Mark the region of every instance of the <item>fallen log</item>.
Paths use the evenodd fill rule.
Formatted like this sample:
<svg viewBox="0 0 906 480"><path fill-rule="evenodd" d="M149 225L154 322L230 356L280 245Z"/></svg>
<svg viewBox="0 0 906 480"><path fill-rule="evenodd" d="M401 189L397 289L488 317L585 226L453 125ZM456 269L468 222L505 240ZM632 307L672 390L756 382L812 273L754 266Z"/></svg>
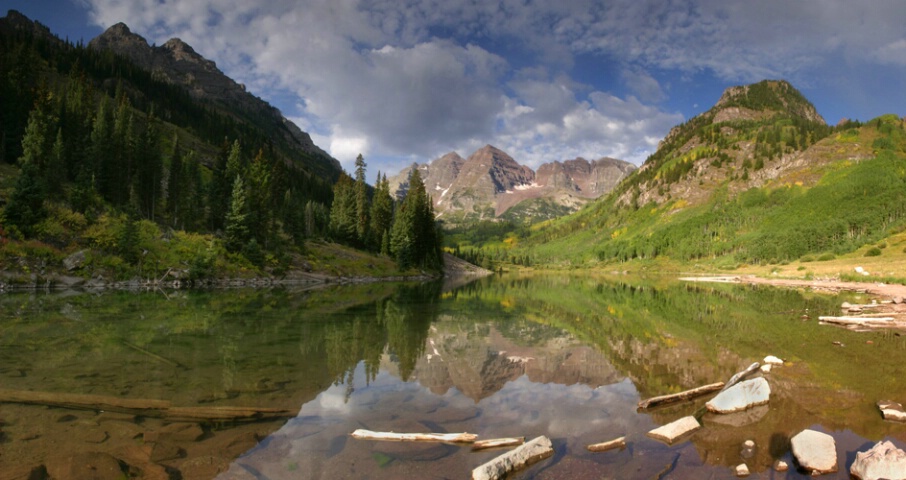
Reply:
<svg viewBox="0 0 906 480"><path fill-rule="evenodd" d="M865 317L843 316L820 316L819 321L833 324L849 326L880 327L897 326L893 317Z"/></svg>
<svg viewBox="0 0 906 480"><path fill-rule="evenodd" d="M206 407L171 407L164 411L163 418L172 421L195 422L220 421L229 422L244 422L288 418L295 416L299 412L293 412L289 410L269 408L260 408L225 406L208 406Z"/></svg>
<svg viewBox="0 0 906 480"><path fill-rule="evenodd" d="M124 340L121 342L126 346L138 352L146 355L153 359L171 366L182 369L186 369L186 367L175 361L166 358L141 347Z"/></svg>
<svg viewBox="0 0 906 480"><path fill-rule="evenodd" d="M720 391L722 392L739 382L749 375L756 371L760 368L760 362L755 362L748 367L744 370L737 373L730 378L723 387Z"/></svg>
<svg viewBox="0 0 906 480"><path fill-rule="evenodd" d="M98 395L0 389L0 403L20 403L72 409L104 411L156 418L162 418L172 421L206 422L213 421L223 422L228 421L255 421L296 416L296 412L281 409L265 408L219 406L193 407L173 407L169 401L164 400L123 398Z"/></svg>
<svg viewBox="0 0 906 480"><path fill-rule="evenodd" d="M472 480L492 480L504 478L510 473L549 457L554 453L551 441L545 436L540 436L519 447L497 457L474 469L472 475Z"/></svg>
<svg viewBox="0 0 906 480"><path fill-rule="evenodd" d="M687 400L716 391L721 390L724 386L724 382L718 382L716 383L703 386L677 393L653 397L642 401L638 402L638 409L643 409Z"/></svg>
<svg viewBox="0 0 906 480"><path fill-rule="evenodd" d="M435 433L405 433L383 432L375 432L363 429L357 429L351 435L353 438L367 440L392 441L413 441L434 442L457 443L473 443L477 439L477 435L468 433L449 433L445 434Z"/></svg>
<svg viewBox="0 0 906 480"><path fill-rule="evenodd" d="M472 451L476 451L494 448L503 447L519 446L525 443L524 437L516 437L512 438L502 438L483 440L475 441L472 445Z"/></svg>
<svg viewBox="0 0 906 480"><path fill-rule="evenodd" d="M90 410L98 410L154 417L162 417L162 412L171 407L170 401L122 398L98 395L50 392L19 390L10 390L0 389L0 403L16 403L40 405L73 409Z"/></svg>
<svg viewBox="0 0 906 480"><path fill-rule="evenodd" d="M601 443L593 444L587 446L587 450L594 452L601 452L617 448L623 449L626 445L625 440L625 436L616 439Z"/></svg>

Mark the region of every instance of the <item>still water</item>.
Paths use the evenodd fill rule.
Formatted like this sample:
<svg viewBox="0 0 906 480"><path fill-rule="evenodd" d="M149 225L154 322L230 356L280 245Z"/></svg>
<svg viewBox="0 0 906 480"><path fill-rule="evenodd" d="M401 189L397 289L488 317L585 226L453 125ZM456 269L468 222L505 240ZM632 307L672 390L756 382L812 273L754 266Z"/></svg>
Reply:
<svg viewBox="0 0 906 480"><path fill-rule="evenodd" d="M75 394L166 403L175 407L239 407L287 410L289 415L255 422L172 422L155 414L0 402L0 471L43 477L231 479L368 478L469 478L472 469L503 452L471 452L468 447L442 444L362 441L348 436L355 429L402 432L471 432L485 438L546 435L553 440L555 455L520 473L518 478L698 479L735 477L733 467L745 462L756 478L809 478L794 471L779 473L770 468L776 458L792 464L788 439L806 427L826 432L836 439L840 472L821 477L845 479L856 453L885 438L906 447L906 426L883 421L874 403L884 398L906 403L906 339L893 332L854 332L817 324L818 315L838 314L840 301L867 301L853 294L843 297L793 290L726 285L693 285L666 279L597 278L585 276L502 276L455 287L439 284L376 284L297 291L291 289L200 292L0 295L0 401L12 395ZM788 364L765 375L772 389L770 404L733 415L703 415L704 429L672 447L646 437L647 431L697 411L705 400L638 412L638 400L721 381L767 355L781 356ZM626 435L626 449L590 454L584 446ZM742 445L747 439L756 442L754 455L743 457Z"/></svg>

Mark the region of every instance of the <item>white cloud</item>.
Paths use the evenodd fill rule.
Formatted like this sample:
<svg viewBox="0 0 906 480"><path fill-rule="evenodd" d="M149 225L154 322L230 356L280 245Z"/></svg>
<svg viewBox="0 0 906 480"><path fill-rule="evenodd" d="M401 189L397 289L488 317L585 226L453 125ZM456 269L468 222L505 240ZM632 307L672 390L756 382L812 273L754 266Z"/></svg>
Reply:
<svg viewBox="0 0 906 480"><path fill-rule="evenodd" d="M506 0L485 3L468 0L322 0L250 2L243 0L82 0L90 6L93 20L104 27L123 20L136 32L159 44L177 35L263 99L274 89L298 95L298 107L287 113L302 121L317 142L344 163L360 152L394 165L433 158L454 149L465 153L491 142L532 167L544 161L582 156L594 158L606 155L641 162L682 115L653 106L666 101L664 74L678 76L670 90L703 71L727 82L745 82L777 77L808 83L844 65L876 63L898 67L906 66L906 42L901 35L906 13L898 0L877 0L870 5L836 0L781 1L661 0L574 0L569 2ZM579 84L574 79L579 54L617 65L606 87Z"/></svg>

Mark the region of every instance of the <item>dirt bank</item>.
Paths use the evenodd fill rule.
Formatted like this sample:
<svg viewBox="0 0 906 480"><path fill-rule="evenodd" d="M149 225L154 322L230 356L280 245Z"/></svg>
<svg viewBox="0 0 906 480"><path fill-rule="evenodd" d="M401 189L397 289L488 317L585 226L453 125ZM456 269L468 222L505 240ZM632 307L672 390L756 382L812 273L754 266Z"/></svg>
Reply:
<svg viewBox="0 0 906 480"><path fill-rule="evenodd" d="M831 279L817 279L813 280L797 279L764 278L749 275L745 276L729 276L715 276L685 277L680 280L696 282L728 283L768 285L799 288L809 288L816 291L836 292L849 291L862 292L880 297L881 300L906 299L906 285L862 282L850 282Z"/></svg>

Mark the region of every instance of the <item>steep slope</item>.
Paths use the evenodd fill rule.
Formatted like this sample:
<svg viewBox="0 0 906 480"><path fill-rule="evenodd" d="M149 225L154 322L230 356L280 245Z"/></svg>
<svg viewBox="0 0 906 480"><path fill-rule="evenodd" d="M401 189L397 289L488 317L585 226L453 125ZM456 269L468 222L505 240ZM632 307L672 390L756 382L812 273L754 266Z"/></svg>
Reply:
<svg viewBox="0 0 906 480"><path fill-rule="evenodd" d="M152 46L141 36L133 32L123 23L118 23L90 41L88 47L100 51L109 51L129 59L141 68L151 72L155 79L183 87L194 98L207 101L216 106L223 112L236 118L256 125L280 141L290 150L305 154L307 167L316 173L335 179L341 170L340 163L314 144L309 135L283 116L279 110L247 91L244 85L239 84L219 70L214 62L203 57L190 46L176 37L159 46Z"/></svg>
<svg viewBox="0 0 906 480"><path fill-rule="evenodd" d="M427 164L413 164L390 179L391 189L399 199L406 195L408 179L413 169L418 169L434 202L435 212L449 224L504 217L514 219L549 219L571 213L589 201L611 190L636 167L628 162L607 158L590 161L580 158L543 164L536 174L531 168L521 165L507 153L489 144L464 159L453 151Z"/></svg>
<svg viewBox="0 0 906 480"><path fill-rule="evenodd" d="M665 257L685 261L712 260L722 265L789 261L805 255L831 256L847 253L903 227L906 210L906 172L896 166L906 151L906 123L896 115L886 115L864 125L847 121L829 128L811 105L795 88L785 81L768 81L728 89L713 108L673 129L643 166L609 195L576 214L540 228L524 244L540 258L550 261L619 261Z"/></svg>

